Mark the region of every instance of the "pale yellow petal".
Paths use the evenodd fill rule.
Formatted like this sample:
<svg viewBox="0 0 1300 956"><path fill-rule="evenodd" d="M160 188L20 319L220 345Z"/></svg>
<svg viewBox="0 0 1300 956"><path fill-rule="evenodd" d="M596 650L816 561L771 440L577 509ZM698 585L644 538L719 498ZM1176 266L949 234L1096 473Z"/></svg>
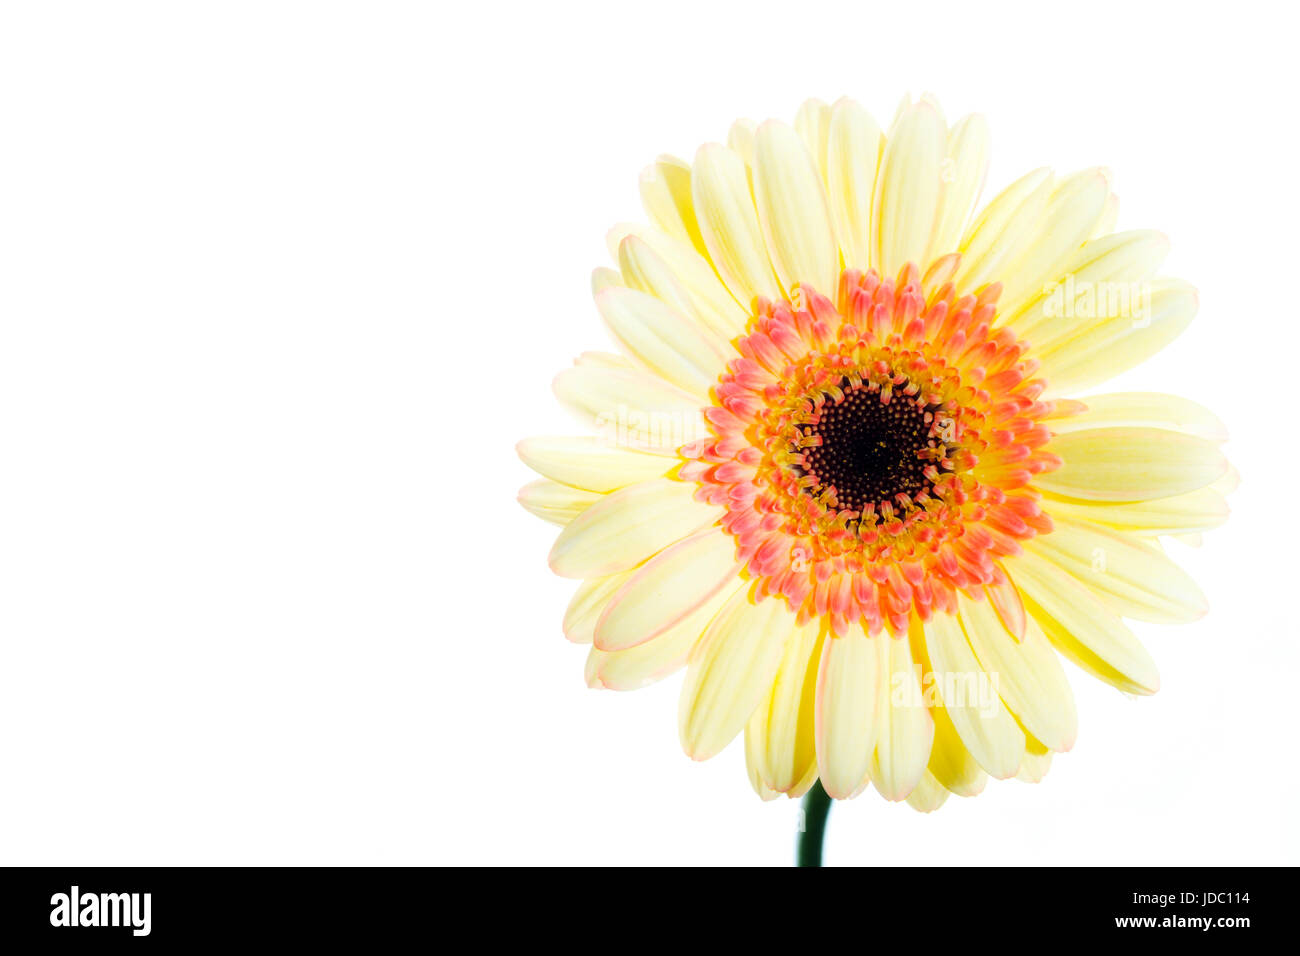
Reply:
<svg viewBox="0 0 1300 956"><path fill-rule="evenodd" d="M758 128L755 140L754 195L764 242L783 291L787 292L797 283L810 284L824 294L834 296L839 274L839 258L828 211L825 190L814 163L798 134L790 127L777 121L767 121Z"/></svg>
<svg viewBox="0 0 1300 956"><path fill-rule="evenodd" d="M1119 617L1112 613L1092 591L1052 563L1029 551L1006 561L1007 571L1021 590L1027 610L1037 621L1053 646L1082 669L1125 692L1141 695L1155 693L1159 686L1158 670L1150 655Z"/></svg>
<svg viewBox="0 0 1300 956"><path fill-rule="evenodd" d="M780 796L780 793L770 788L763 779L760 771L762 742L755 734L751 733L749 724L745 731L744 742L747 774L752 787L757 795L765 802L773 800Z"/></svg>
<svg viewBox="0 0 1300 956"><path fill-rule="evenodd" d="M1229 510L1225 497L1212 486L1184 494L1146 501L1120 502L1100 502L1065 499L1050 495L1044 497L1042 505L1050 518L1063 517L1107 526L1136 535L1147 536L1198 532L1212 529L1226 522Z"/></svg>
<svg viewBox="0 0 1300 956"><path fill-rule="evenodd" d="M1159 392L1123 392L1088 396L1082 400L1087 409L1083 412L1062 417L1049 417L1044 420L1055 434L1095 428L1125 426L1169 429L1213 441L1225 441L1228 437L1227 427L1211 410L1192 400Z"/></svg>
<svg viewBox="0 0 1300 956"><path fill-rule="evenodd" d="M601 494L576 488L545 479L537 479L520 489L517 499L522 506L531 513L549 522L562 526L566 525L602 498Z"/></svg>
<svg viewBox="0 0 1300 956"><path fill-rule="evenodd" d="M880 634L872 642L878 654L878 670L883 680L876 744L871 764L870 777L878 792L887 800L900 801L906 798L918 784L929 760L934 734L934 722L925 704L919 676L919 667L915 662L907 639Z"/></svg>
<svg viewBox="0 0 1300 956"><path fill-rule="evenodd" d="M669 545L718 520L723 514L722 508L697 502L693 496L694 484L667 479L657 479L629 486L602 498L572 520L558 536L550 554L550 568L562 577L584 578L608 575L636 566Z"/></svg>
<svg viewBox="0 0 1300 956"><path fill-rule="evenodd" d="M652 295L629 288L610 288L596 295L596 305L609 330L625 351L656 374L700 399L702 404L708 404L709 389L714 385L730 358L737 357L735 350L697 321Z"/></svg>
<svg viewBox="0 0 1300 956"><path fill-rule="evenodd" d="M1006 188L979 213L961 244L962 262L955 281L960 292L973 292L987 284L1003 280L1007 268L1029 245L1036 235L1052 190L1052 176L1050 170L1044 168L1030 172Z"/></svg>
<svg viewBox="0 0 1300 956"><path fill-rule="evenodd" d="M873 231L873 195L884 139L876 122L864 108L851 99L840 99L833 107L829 124L827 174L829 210L845 267L865 270L873 264L871 250Z"/></svg>
<svg viewBox="0 0 1300 956"><path fill-rule="evenodd" d="M1043 293L1044 289L1058 281L1092 234L1105 209L1110 190L1109 178L1103 169L1091 169L1068 177L1061 181L1052 192L1037 231L1022 255L1010 263L1005 275L997 278L1004 284L999 304L1000 313L1010 316Z"/></svg>
<svg viewBox="0 0 1300 956"><path fill-rule="evenodd" d="M930 813L940 808L948 798L948 792L937 780L933 775L927 772L923 774L917 785L907 798L908 805L919 812Z"/></svg>
<svg viewBox="0 0 1300 956"><path fill-rule="evenodd" d="M597 668L597 674L603 687L618 691L635 690L667 677L685 665L692 651L722 606L738 591L744 587L744 582L737 579L713 595L698 608L649 641L623 650L604 652Z"/></svg>
<svg viewBox="0 0 1300 956"><path fill-rule="evenodd" d="M821 655L822 638L820 623L815 620L796 628L786 645L770 693L755 710L747 727L747 733L755 736L758 748L759 770L766 784L777 792L788 793L797 788L816 764L816 749L814 737L814 712L818 666Z"/></svg>
<svg viewBox="0 0 1300 956"><path fill-rule="evenodd" d="M873 258L884 277L893 279L908 261L916 262L922 269L939 208L941 180L946 149L946 129L941 115L931 102L923 100L902 110L886 140L874 195L873 214L876 230L873 245Z"/></svg>
<svg viewBox="0 0 1300 956"><path fill-rule="evenodd" d="M1003 779L1013 776L1018 771L1025 744L1024 735L1003 703L972 650L958 619L951 614L937 613L924 625L926 644L939 697L959 736L978 764L993 777Z"/></svg>
<svg viewBox="0 0 1300 956"><path fill-rule="evenodd" d="M701 254L705 254L705 248L700 235L692 202L690 164L678 158L665 155L643 171L640 178L640 192L643 205L651 221L661 230L679 241L690 244Z"/></svg>
<svg viewBox="0 0 1300 956"><path fill-rule="evenodd" d="M824 102L815 98L807 100L801 105L794 122L794 128L804 143L809 154L813 159L822 182L827 182L829 128L831 116L831 107Z"/></svg>
<svg viewBox="0 0 1300 956"><path fill-rule="evenodd" d="M698 151L695 160L692 185L702 234L717 273L736 300L749 310L756 295L774 300L782 298L783 291L770 263L752 196L745 164L734 150L715 144L707 144Z"/></svg>
<svg viewBox="0 0 1300 956"><path fill-rule="evenodd" d="M591 290L594 295L607 288L621 286L625 283L619 271L605 267L599 267L593 270L591 278Z"/></svg>
<svg viewBox="0 0 1300 956"><path fill-rule="evenodd" d="M691 758L702 761L717 754L738 734L771 688L785 645L795 629L794 616L781 600L769 599L753 603L748 589L741 589L723 606L692 654L679 703L679 728L682 747Z"/></svg>
<svg viewBox="0 0 1300 956"><path fill-rule="evenodd" d="M526 465L546 478L592 492L608 493L631 484L663 476L675 463L664 456L644 453L613 447L592 436L574 437L535 437L523 440L516 447L518 455Z"/></svg>
<svg viewBox="0 0 1300 956"><path fill-rule="evenodd" d="M1180 280L1162 279L1153 281L1142 287L1148 291L1139 301L1119 310L1119 314L1103 316L1071 336L1035 353L1042 364L1042 372L1052 394L1066 394L1093 387L1139 364L1161 350L1185 330L1195 316L1198 306L1198 299L1194 288Z"/></svg>
<svg viewBox="0 0 1300 956"><path fill-rule="evenodd" d="M1043 747L1030 737L1027 741L1027 748L1018 774L1016 779L1022 782L1033 783L1041 782L1050 768L1052 757L1052 751Z"/></svg>
<svg viewBox="0 0 1300 956"><path fill-rule="evenodd" d="M1073 746L1077 732L1077 714L1071 689L1057 655L1035 621L1027 620L1024 637L1018 640L1007 630L989 601L973 601L961 594L959 603L962 627L981 667L991 675L996 675L998 693L1026 731L1055 751L1067 751Z"/></svg>
<svg viewBox="0 0 1300 956"><path fill-rule="evenodd" d="M989 779L988 774L979 764L962 741L949 715L941 703L936 701L930 709L935 729L927 773L948 792L965 797L976 796L983 792Z"/></svg>
<svg viewBox="0 0 1300 956"><path fill-rule="evenodd" d="M744 331L746 317L730 296L709 298L692 294L664 258L638 235L627 235L619 244L618 255L622 284L657 297L681 313L692 316L725 343Z"/></svg>
<svg viewBox="0 0 1300 956"><path fill-rule="evenodd" d="M702 316L715 314L726 317L724 327L743 326L748 317L748 303L739 304L719 278L707 256L698 252L691 246L678 240L651 226L620 223L607 232L606 241L612 256L618 260L620 247L629 236L634 236L645 243L664 261L695 304L697 313Z"/></svg>
<svg viewBox="0 0 1300 956"><path fill-rule="evenodd" d="M595 628L595 645L606 651L626 649L654 638L703 605L729 582L739 579L741 564L737 561L735 540L719 527L708 527L660 551L632 576L607 605Z"/></svg>
<svg viewBox="0 0 1300 956"><path fill-rule="evenodd" d="M563 630L567 639L575 643L592 643L597 621L611 598L633 574L633 569L611 575L583 580L577 589L566 610L563 620Z"/></svg>
<svg viewBox="0 0 1300 956"><path fill-rule="evenodd" d="M1110 235L1087 242L1067 265L1061 277L1044 288L1041 295L1012 317L1003 312L1002 322L1039 349L1052 347L1083 331L1103 318L1115 315L1126 309L1136 312L1150 292L1150 281L1168 253L1170 241L1163 234L1150 230L1139 230Z"/></svg>
<svg viewBox="0 0 1300 956"><path fill-rule="evenodd" d="M1055 563L1094 591L1114 613L1133 619L1166 624L1183 623L1201 618L1209 608L1205 597L1192 578L1151 542L1100 527L1055 516L1053 532L1025 543L1026 548Z"/></svg>
<svg viewBox="0 0 1300 956"><path fill-rule="evenodd" d="M934 229L922 266L938 257L958 250L965 230L984 183L988 167L991 140L987 123L981 115L970 115L961 120L947 133L946 154L942 162L940 173L941 187Z"/></svg>
<svg viewBox="0 0 1300 956"><path fill-rule="evenodd" d="M703 401L653 374L636 368L587 363L562 371L553 381L553 391L562 404L596 429L598 441L609 447L631 450L672 454L682 445L710 434L702 413Z"/></svg>
<svg viewBox="0 0 1300 956"><path fill-rule="evenodd" d="M873 642L891 640L883 633L871 638L865 634L859 621L854 621L843 636L828 638L823 644L816 693L816 751L820 778L828 794L834 799L844 799L859 789L868 774L876 740L878 716L881 710L879 698L884 691L879 651Z"/></svg>
<svg viewBox="0 0 1300 956"><path fill-rule="evenodd" d="M1072 498L1105 501L1135 501L1183 494L1206 486L1224 474L1229 466L1216 442L1160 428L1118 427L1081 430L1054 436L1048 448L1063 459L1062 467L1037 478L1035 484L1039 489Z"/></svg>

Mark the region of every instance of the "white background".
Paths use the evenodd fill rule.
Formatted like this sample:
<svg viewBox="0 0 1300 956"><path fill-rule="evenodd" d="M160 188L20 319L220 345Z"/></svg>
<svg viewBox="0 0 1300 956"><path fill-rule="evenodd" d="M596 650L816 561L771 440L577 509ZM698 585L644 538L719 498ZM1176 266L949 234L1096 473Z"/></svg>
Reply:
<svg viewBox="0 0 1300 956"><path fill-rule="evenodd" d="M14 864L337 863L787 863L797 805L760 802L749 790L738 745L705 765L681 756L675 729L677 679L631 695L585 689L582 649L565 643L558 624L572 588L544 565L554 529L520 510L513 495L531 476L512 452L521 436L576 431L550 397L549 379L583 349L608 347L587 291L609 225L640 216L635 177L661 151L688 157L738 116L791 118L803 97L853 95L886 124L903 93L935 92L950 118L980 110L991 121L995 151L986 197L1031 167L1109 165L1122 200L1120 226L1162 228L1174 242L1166 270L1200 286L1201 315L1179 342L1112 387L1176 391L1214 406L1232 429L1229 453L1244 475L1231 522L1196 551L1171 544L1212 600L1209 618L1180 630L1135 625L1162 665L1163 691L1134 701L1071 670L1081 716L1080 742L1037 787L1007 781L927 817L869 794L833 810L827 862L878 864L1297 863L1297 450L1295 33L1282 4L660 3L590 4L6 4L0 14L0 862Z"/></svg>

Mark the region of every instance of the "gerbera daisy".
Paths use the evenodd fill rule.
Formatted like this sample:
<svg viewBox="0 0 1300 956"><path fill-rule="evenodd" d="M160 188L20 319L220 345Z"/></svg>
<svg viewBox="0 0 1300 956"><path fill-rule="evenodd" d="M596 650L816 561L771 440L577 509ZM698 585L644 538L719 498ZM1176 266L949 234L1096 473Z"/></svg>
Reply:
<svg viewBox="0 0 1300 956"><path fill-rule="evenodd" d="M1133 392L1072 397L1139 363L1177 337L1197 312L1196 292L1182 280L1155 277L1168 245L1155 231L1113 232L1117 203L1106 171L1029 172L975 214L990 138L978 115L948 125L934 100L904 101L886 136L857 102L805 103L793 124L737 122L724 144L702 145L691 163L665 156L642 173L641 193L651 225L616 227L609 242L619 268L595 270L595 304L621 353L586 352L554 381L557 397L594 427L594 435L524 440L519 455L541 477L520 492L525 508L563 526L549 558L554 573L581 581L562 623L569 640L591 644L586 673L591 686L630 690L686 667L679 717L682 746L695 760L714 756L743 731L750 782L761 797L805 794L818 780L832 798L849 798L872 786L885 798L933 811L951 794L977 795L990 777L1037 781L1076 737L1075 705L1058 655L1132 695L1157 690L1157 667L1122 618L1173 624L1205 614L1202 592L1162 550L1161 536L1193 536L1224 521L1230 469L1219 447L1226 434L1212 413L1185 398Z"/></svg>

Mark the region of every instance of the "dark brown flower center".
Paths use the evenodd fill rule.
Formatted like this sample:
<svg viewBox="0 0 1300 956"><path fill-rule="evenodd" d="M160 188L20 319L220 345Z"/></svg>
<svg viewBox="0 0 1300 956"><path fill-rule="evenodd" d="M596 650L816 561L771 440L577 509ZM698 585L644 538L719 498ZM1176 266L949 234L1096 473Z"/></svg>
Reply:
<svg viewBox="0 0 1300 956"><path fill-rule="evenodd" d="M934 487L924 472L935 464L935 446L943 447L940 442L931 443L931 435L942 432L943 420L938 406L927 406L912 397L894 390L888 403L882 402L880 390L869 382L855 388L846 379L840 384L845 394L839 403L828 398L816 422L803 428L804 435L820 437L820 444L805 449L802 471L818 480L809 490L814 496L833 486L839 507L859 512L885 501L897 507L902 494L913 500Z"/></svg>

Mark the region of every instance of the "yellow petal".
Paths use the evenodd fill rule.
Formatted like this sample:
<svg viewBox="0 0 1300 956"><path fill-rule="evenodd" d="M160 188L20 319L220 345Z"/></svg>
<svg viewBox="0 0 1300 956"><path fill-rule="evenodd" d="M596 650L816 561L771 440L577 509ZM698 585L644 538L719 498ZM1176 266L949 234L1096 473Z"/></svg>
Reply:
<svg viewBox="0 0 1300 956"><path fill-rule="evenodd" d="M866 110L853 100L841 99L833 107L829 124L827 174L829 207L836 236L845 266L864 270L873 264L871 253L873 220L872 212L875 181L884 140L878 125Z"/></svg>
<svg viewBox="0 0 1300 956"><path fill-rule="evenodd" d="M1152 543L1097 526L1056 517L1053 532L1025 543L1026 548L1055 563L1095 592L1113 612L1122 616L1155 623L1183 623L1201 618L1209 608L1206 599L1192 578Z"/></svg>
<svg viewBox="0 0 1300 956"><path fill-rule="evenodd" d="M942 166L946 151L946 131L942 117L931 102L923 100L903 109L886 140L874 198L873 215L877 231L873 244L874 258L883 276L892 279L906 262L915 261L921 267L934 228L939 206Z"/></svg>
<svg viewBox="0 0 1300 956"><path fill-rule="evenodd" d="M882 634L873 638L864 633L860 621L854 621L843 636L826 638L823 645L816 691L816 751L820 778L828 794L834 799L844 799L858 790L868 774L875 744L881 692L888 692L882 685L881 656L874 642L892 639Z"/></svg>
<svg viewBox="0 0 1300 956"><path fill-rule="evenodd" d="M761 295L773 300L782 298L784 293L770 263L752 197L745 165L738 154L729 148L708 143L696 153L692 186L702 234L716 271L735 299L747 309L752 308L754 298Z"/></svg>
<svg viewBox="0 0 1300 956"><path fill-rule="evenodd" d="M621 244L631 235L642 241L667 264L674 276L696 305L697 313L703 316L715 313L729 317L725 326L744 325L748 317L748 302L743 309L720 280L708 258L689 245L673 238L655 227L621 223L607 233L606 240L612 256L619 260Z"/></svg>
<svg viewBox="0 0 1300 956"><path fill-rule="evenodd" d="M678 240L691 245L701 254L705 254L692 203L690 164L676 157L663 156L642 172L640 179L640 192L643 205L652 222L667 234Z"/></svg>
<svg viewBox="0 0 1300 956"><path fill-rule="evenodd" d="M932 667L938 695L960 738L978 764L993 777L1003 779L1013 776L1018 771L1025 744L1024 735L994 689L991 680L980 665L966 638L958 619L951 614L937 613L924 625L926 645Z"/></svg>
<svg viewBox="0 0 1300 956"><path fill-rule="evenodd" d="M962 626L981 667L990 674L996 675L999 695L1027 732L1053 750L1064 752L1073 746L1077 732L1077 715L1071 689L1057 656L1036 622L1028 620L1023 639L1018 640L1007 631L996 612L987 601L973 601L961 594L959 603Z"/></svg>
<svg viewBox="0 0 1300 956"><path fill-rule="evenodd" d="M1000 313L1013 315L1028 302L1037 298L1047 286L1058 281L1089 238L1105 210L1110 188L1108 176L1101 169L1090 169L1062 180L1050 197L1038 230L1022 255L1011 263L1003 280L1004 287L999 303Z"/></svg>
<svg viewBox="0 0 1300 956"><path fill-rule="evenodd" d="M1088 429L1054 436L1048 448L1064 460L1061 468L1036 478L1035 485L1042 490L1077 499L1108 501L1135 501L1183 494L1206 486L1224 474L1229 467L1217 444L1197 437L1157 428L1119 427Z"/></svg>
<svg viewBox="0 0 1300 956"><path fill-rule="evenodd" d="M624 691L639 689L672 674L685 665L692 651L720 609L745 584L737 578L734 583L726 585L698 608L675 623L666 630L644 643L623 650L604 652L596 671L602 686L613 690Z"/></svg>
<svg viewBox="0 0 1300 956"><path fill-rule="evenodd" d="M934 722L925 703L916 665L907 638L893 638L881 633L872 643L878 653L878 670L884 679L875 748L871 764L870 777L878 792L887 800L898 801L905 799L919 783L929 759L934 735Z"/></svg>
<svg viewBox="0 0 1300 956"><path fill-rule="evenodd" d="M824 294L834 296L839 274L839 259L828 212L825 191L815 165L802 141L792 128L777 121L767 121L758 128L755 140L754 194L763 238L783 291L787 292L797 283L810 284Z"/></svg>
<svg viewBox="0 0 1300 956"><path fill-rule="evenodd" d="M764 802L776 799L781 794L770 788L763 779L761 773L761 754L762 742L755 734L751 733L751 725L747 725L744 739L747 774L753 789Z"/></svg>
<svg viewBox="0 0 1300 956"><path fill-rule="evenodd" d="M1062 517L1103 525L1141 536L1199 532L1217 527L1226 521L1229 510L1224 496L1212 486L1185 494L1147 501L1125 502L1095 502L1071 500L1049 495L1042 500L1043 509L1053 518Z"/></svg>
<svg viewBox="0 0 1300 956"><path fill-rule="evenodd" d="M703 605L729 582L739 579L740 563L736 560L735 540L719 527L708 527L666 548L638 569L607 605L596 627L594 637L596 646L608 651L621 650L644 642L660 634Z"/></svg>
<svg viewBox="0 0 1300 956"><path fill-rule="evenodd" d="M516 447L518 455L526 465L546 478L584 490L600 493L608 493L631 484L663 476L675 463L661 455L648 454L612 447L593 436L574 437L536 437L523 440Z"/></svg>
<svg viewBox="0 0 1300 956"><path fill-rule="evenodd" d="M620 286L624 284L623 279L618 271L604 267L599 267L593 270L591 281L591 290L594 295L607 288Z"/></svg>
<svg viewBox="0 0 1300 956"><path fill-rule="evenodd" d="M919 812L928 813L938 809L943 805L948 796L948 792L937 780L933 775L927 772L923 775L915 788L907 798L908 805Z"/></svg>
<svg viewBox="0 0 1300 956"><path fill-rule="evenodd" d="M1159 685L1158 670L1148 652L1119 618L1108 609L1095 594L1054 564L1029 551L1005 561L1007 570L1022 593L1027 610L1037 621L1053 646L1082 669L1121 690L1140 695L1155 693Z"/></svg>
<svg viewBox="0 0 1300 956"><path fill-rule="evenodd" d="M563 620L563 630L567 639L575 643L593 643L596 623L609 601L634 572L629 570L611 575L584 580L577 589L566 610Z"/></svg>
<svg viewBox="0 0 1300 956"><path fill-rule="evenodd" d="M609 288L596 295L596 305L609 330L624 349L653 372L707 403L710 388L714 385L729 359L736 356L735 350L697 321L653 296L630 288Z"/></svg>
<svg viewBox="0 0 1300 956"><path fill-rule="evenodd" d="M730 297L693 295L664 258L639 236L627 235L619 244L618 255L622 284L657 297L679 312L693 317L722 340L727 342L745 330L745 315Z"/></svg>
<svg viewBox="0 0 1300 956"><path fill-rule="evenodd" d="M747 733L755 735L761 774L766 784L777 792L788 793L797 787L815 765L814 714L817 675L822 643L820 623L815 620L797 628L786 645L770 693L755 710L747 727Z"/></svg>
<svg viewBox="0 0 1300 956"><path fill-rule="evenodd" d="M1092 395L1082 400L1086 407L1086 411L1064 417L1050 417L1045 420L1056 434L1095 428L1125 426L1169 429L1213 441L1225 441L1228 437L1227 427L1212 411L1200 404L1185 398L1158 392L1125 392Z"/></svg>
<svg viewBox="0 0 1300 956"><path fill-rule="evenodd" d="M650 373L639 369L599 364L580 364L557 374L552 389L560 402L595 428L600 442L606 446L639 451L674 453L682 445L710 434L701 410L702 400Z"/></svg>
<svg viewBox="0 0 1300 956"><path fill-rule="evenodd" d="M1013 317L1003 313L1003 323L1039 349L1052 347L1085 329L1101 317L1141 303L1151 279L1168 253L1169 241L1163 234L1150 230L1138 230L1110 235L1087 242L1075 255L1059 279L1047 286L1040 296Z"/></svg>
<svg viewBox="0 0 1300 956"><path fill-rule="evenodd" d="M1119 314L1102 316L1063 341L1053 344L1037 353L1043 373L1053 394L1063 394L1080 391L1097 385L1146 360L1174 340L1191 322L1197 311L1198 301L1195 289L1180 280L1165 279L1150 281L1147 300L1119 310Z"/></svg>
<svg viewBox="0 0 1300 956"><path fill-rule="evenodd" d="M976 796L983 792L987 784L988 774L979 764L962 741L946 710L941 703L937 702L929 708L934 721L935 732L927 773L947 791L963 797Z"/></svg>
<svg viewBox="0 0 1300 956"><path fill-rule="evenodd" d="M524 508L534 515L554 524L565 526L603 497L599 494L544 479L537 479L520 489L517 499Z"/></svg>
<svg viewBox="0 0 1300 956"><path fill-rule="evenodd" d="M935 226L923 265L944 254L957 251L986 176L989 161L990 137L987 123L981 115L970 115L958 122L947 135L946 154L940 169L941 188Z"/></svg>
<svg viewBox="0 0 1300 956"><path fill-rule="evenodd" d="M1016 778L1022 782L1033 783L1038 783L1044 778L1050 768L1052 757L1052 751L1045 748L1031 738L1027 740L1027 750Z"/></svg>
<svg viewBox="0 0 1300 956"><path fill-rule="evenodd" d="M737 735L771 688L785 645L795 629L794 616L781 600L767 599L756 604L751 601L749 589L741 589L722 607L692 654L679 702L679 728L682 747L691 758L702 761L717 754Z"/></svg>
<svg viewBox="0 0 1300 956"><path fill-rule="evenodd" d="M831 109L825 102L814 98L807 100L801 105L794 122L794 128L804 143L808 153L813 159L820 178L824 183L827 179L828 144Z"/></svg>
<svg viewBox="0 0 1300 956"><path fill-rule="evenodd" d="M669 545L718 520L724 512L721 508L700 503L693 498L694 485L669 479L656 479L630 486L602 498L569 523L559 535L550 553L550 566L555 573L563 577L586 578L611 574L634 567Z"/></svg>
<svg viewBox="0 0 1300 956"><path fill-rule="evenodd" d="M1006 188L984 208L966 234L961 246L962 262L955 281L960 291L972 292L989 283L1001 281L1008 265L1022 254L1036 234L1053 187L1051 171L1045 168L1030 172Z"/></svg>

